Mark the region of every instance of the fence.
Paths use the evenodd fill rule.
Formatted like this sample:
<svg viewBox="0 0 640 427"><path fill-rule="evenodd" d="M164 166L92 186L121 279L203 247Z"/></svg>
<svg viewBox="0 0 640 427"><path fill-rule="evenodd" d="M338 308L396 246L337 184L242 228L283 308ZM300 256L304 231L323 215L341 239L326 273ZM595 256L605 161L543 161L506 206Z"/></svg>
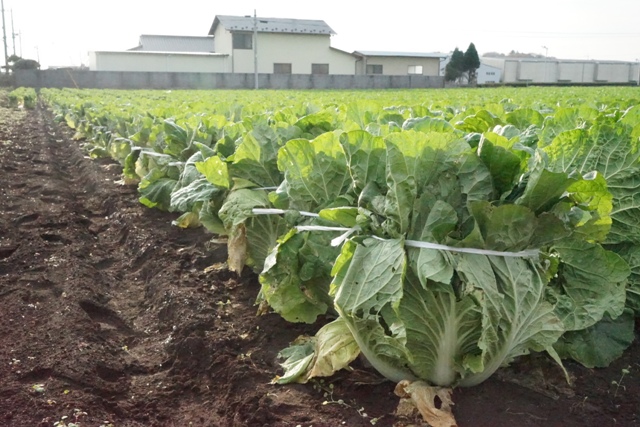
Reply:
<svg viewBox="0 0 640 427"><path fill-rule="evenodd" d="M54 70L17 70L14 75L14 86L19 86L39 88L61 88L65 87L78 88L141 89L251 89L255 87L254 74L236 73L190 73L144 72L91 71L85 70L58 69ZM391 89L414 88L444 88L444 78L439 76L406 75L402 76L370 75L317 75L295 74L260 74L258 82L261 89Z"/></svg>

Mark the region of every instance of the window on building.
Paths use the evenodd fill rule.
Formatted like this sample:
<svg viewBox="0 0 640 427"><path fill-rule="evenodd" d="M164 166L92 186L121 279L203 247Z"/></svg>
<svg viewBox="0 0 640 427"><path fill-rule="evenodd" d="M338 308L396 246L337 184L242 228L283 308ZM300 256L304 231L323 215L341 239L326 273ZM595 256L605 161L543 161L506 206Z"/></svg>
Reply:
<svg viewBox="0 0 640 427"><path fill-rule="evenodd" d="M421 65L412 65L408 66L408 74L417 74L422 75L423 73L423 66Z"/></svg>
<svg viewBox="0 0 640 427"><path fill-rule="evenodd" d="M491 75L491 76L495 75L495 72L486 72L486 75Z"/></svg>
<svg viewBox="0 0 640 427"><path fill-rule="evenodd" d="M253 33L240 33L234 32L232 35L232 43L233 49L252 49L253 39Z"/></svg>
<svg viewBox="0 0 640 427"><path fill-rule="evenodd" d="M329 64L312 64L311 69L311 73L314 74L329 74Z"/></svg>
<svg viewBox="0 0 640 427"><path fill-rule="evenodd" d="M291 74L292 72L292 64L290 63L274 63L274 74Z"/></svg>
<svg viewBox="0 0 640 427"><path fill-rule="evenodd" d="M383 74L383 65L379 64L367 64L366 69L366 73L369 74Z"/></svg>

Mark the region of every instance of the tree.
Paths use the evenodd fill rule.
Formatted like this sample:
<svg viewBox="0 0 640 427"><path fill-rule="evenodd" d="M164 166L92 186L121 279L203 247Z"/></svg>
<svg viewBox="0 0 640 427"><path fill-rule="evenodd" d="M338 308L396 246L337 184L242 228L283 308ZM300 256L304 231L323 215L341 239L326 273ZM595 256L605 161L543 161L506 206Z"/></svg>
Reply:
<svg viewBox="0 0 640 427"><path fill-rule="evenodd" d="M8 59L9 65L9 69L12 71L18 70L33 69L40 69L40 64L36 60L30 59L25 59L20 57L16 55L11 55Z"/></svg>
<svg viewBox="0 0 640 427"><path fill-rule="evenodd" d="M474 44L470 43L469 47L467 49L464 54L463 59L463 64L462 68L463 72L467 73L467 80L469 84L475 83L477 78L477 70L480 66L480 60L476 49Z"/></svg>
<svg viewBox="0 0 640 427"><path fill-rule="evenodd" d="M463 52L456 47L451 56L450 60L447 64L445 70L445 81L456 81L462 76L463 72L463 66L464 56Z"/></svg>

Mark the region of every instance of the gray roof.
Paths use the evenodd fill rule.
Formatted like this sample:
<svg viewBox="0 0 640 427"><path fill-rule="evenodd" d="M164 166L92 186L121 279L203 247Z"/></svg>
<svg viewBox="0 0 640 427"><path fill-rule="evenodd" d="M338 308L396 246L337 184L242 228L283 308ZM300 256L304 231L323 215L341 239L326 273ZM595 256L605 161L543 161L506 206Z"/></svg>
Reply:
<svg viewBox="0 0 640 427"><path fill-rule="evenodd" d="M449 55L443 53L439 53L407 52L380 51L353 51L354 55L370 57L402 57L425 58L445 58Z"/></svg>
<svg viewBox="0 0 640 427"><path fill-rule="evenodd" d="M194 52L209 53L214 52L214 38L209 36L179 36L157 35L141 35L139 41L139 46L129 49L133 51L160 52Z"/></svg>
<svg viewBox="0 0 640 427"><path fill-rule="evenodd" d="M257 29L259 32L282 33L311 34L330 35L335 33L324 21L320 20L287 19L279 18L269 18L257 17ZM253 31L254 27L254 17L250 16L229 16L217 15L215 18L208 35L213 35L218 25L221 25L229 31Z"/></svg>

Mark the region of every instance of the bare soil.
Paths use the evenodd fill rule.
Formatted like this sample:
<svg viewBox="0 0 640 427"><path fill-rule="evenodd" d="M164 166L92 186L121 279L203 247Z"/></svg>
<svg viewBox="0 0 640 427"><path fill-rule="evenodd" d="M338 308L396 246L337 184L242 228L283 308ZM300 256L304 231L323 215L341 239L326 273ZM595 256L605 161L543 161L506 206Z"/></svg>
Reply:
<svg viewBox="0 0 640 427"><path fill-rule="evenodd" d="M0 108L0 427L68 425L125 427L130 426L397 426L420 425L418 420L393 416L398 400L393 393L394 386L357 360L354 371L304 385L278 386L269 382L280 371L276 354L302 333L313 334L321 325L290 325L274 314L256 316L255 298L259 290L258 277L246 270L241 278L225 269L226 248L207 243L212 238L201 229L182 230L170 225L176 216L143 207L137 202L136 189L117 184L120 170L111 161L86 159L67 129L53 122L51 114L43 108L27 112ZM461 427L542 426L640 426L640 346L637 342L608 369L590 370L570 362L565 363L574 381L568 385L559 369L542 356L524 358L478 387L454 390L454 412Z"/></svg>

